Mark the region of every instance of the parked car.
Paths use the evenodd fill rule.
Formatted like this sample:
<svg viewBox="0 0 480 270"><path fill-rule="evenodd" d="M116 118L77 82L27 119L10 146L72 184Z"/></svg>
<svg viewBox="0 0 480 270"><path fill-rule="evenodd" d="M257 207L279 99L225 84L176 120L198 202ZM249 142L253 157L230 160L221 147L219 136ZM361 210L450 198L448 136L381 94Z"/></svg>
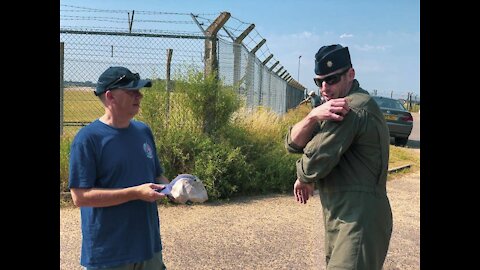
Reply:
<svg viewBox="0 0 480 270"><path fill-rule="evenodd" d="M390 136L394 138L395 145L401 146L405 146L407 143L413 127L413 118L411 114L404 106L399 100L385 97L375 96L371 97L376 101L384 115L390 132Z"/></svg>

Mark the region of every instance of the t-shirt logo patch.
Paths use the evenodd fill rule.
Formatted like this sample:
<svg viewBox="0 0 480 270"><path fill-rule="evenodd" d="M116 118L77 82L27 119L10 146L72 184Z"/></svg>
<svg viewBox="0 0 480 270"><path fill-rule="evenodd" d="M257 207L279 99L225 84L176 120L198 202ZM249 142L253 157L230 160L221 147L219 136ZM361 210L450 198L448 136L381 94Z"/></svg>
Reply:
<svg viewBox="0 0 480 270"><path fill-rule="evenodd" d="M147 157L151 159L153 158L153 153L152 149L148 143L146 141L143 145L143 148L145 152Z"/></svg>

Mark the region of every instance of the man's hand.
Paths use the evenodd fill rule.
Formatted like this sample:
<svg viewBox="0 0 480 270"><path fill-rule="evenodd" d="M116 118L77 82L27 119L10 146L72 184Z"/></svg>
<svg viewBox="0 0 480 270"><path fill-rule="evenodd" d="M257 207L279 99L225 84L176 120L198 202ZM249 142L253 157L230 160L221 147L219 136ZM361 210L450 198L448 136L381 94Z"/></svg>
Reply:
<svg viewBox="0 0 480 270"><path fill-rule="evenodd" d="M306 183L302 182L298 179L297 179L294 185L294 195L296 199L297 202L304 204L306 204L310 196L313 196L314 188L314 183Z"/></svg>
<svg viewBox="0 0 480 270"><path fill-rule="evenodd" d="M339 98L330 100L318 106L311 110L307 116L299 122L295 124L291 130L291 135L290 133L291 141L297 146L303 148L309 141L312 137L312 133L315 127L319 121L329 120L336 121L342 121L350 109L346 98Z"/></svg>
<svg viewBox="0 0 480 270"><path fill-rule="evenodd" d="M341 121L350 109L346 98L339 98L335 99L332 99L318 106L312 110L309 114L309 116L314 118L318 121L326 120Z"/></svg>
<svg viewBox="0 0 480 270"><path fill-rule="evenodd" d="M166 186L162 184L149 183L148 183L140 185L136 187L138 193L139 199L150 202L166 197L166 195L157 191L162 189Z"/></svg>

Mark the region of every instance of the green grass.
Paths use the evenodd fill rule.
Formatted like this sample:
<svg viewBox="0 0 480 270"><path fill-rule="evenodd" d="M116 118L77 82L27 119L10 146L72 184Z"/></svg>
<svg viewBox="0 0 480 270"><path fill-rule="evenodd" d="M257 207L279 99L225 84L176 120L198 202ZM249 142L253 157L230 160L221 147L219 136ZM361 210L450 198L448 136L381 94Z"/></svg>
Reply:
<svg viewBox="0 0 480 270"><path fill-rule="evenodd" d="M66 88L64 92L64 122L90 122L94 120L103 114L104 110L102 105L99 99L91 92L93 91L78 90Z"/></svg>
<svg viewBox="0 0 480 270"><path fill-rule="evenodd" d="M389 174L388 178L391 179L405 174L410 173L416 172L420 170L420 155L416 150L408 148L390 145L389 169L396 168L403 166L410 165L410 167L405 169L400 170Z"/></svg>
<svg viewBox="0 0 480 270"><path fill-rule="evenodd" d="M418 112L420 109L420 105L418 104L413 104L412 109L411 107L410 112Z"/></svg>
<svg viewBox="0 0 480 270"><path fill-rule="evenodd" d="M408 102L404 104L404 107L410 112L418 112L420 108L420 105L418 104L412 103L412 104L411 108L410 105L408 103Z"/></svg>

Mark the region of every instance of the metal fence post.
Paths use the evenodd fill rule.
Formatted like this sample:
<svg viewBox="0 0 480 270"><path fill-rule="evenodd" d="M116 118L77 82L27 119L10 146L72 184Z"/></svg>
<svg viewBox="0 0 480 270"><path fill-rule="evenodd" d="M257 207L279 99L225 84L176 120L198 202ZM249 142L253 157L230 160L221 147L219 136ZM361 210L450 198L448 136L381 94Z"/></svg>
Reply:
<svg viewBox="0 0 480 270"><path fill-rule="evenodd" d="M226 12L222 12L208 28L206 29L205 34L208 38L205 41L205 77L215 71L218 77L218 69L217 46L217 33L223 26L230 17L230 13Z"/></svg>
<svg viewBox="0 0 480 270"><path fill-rule="evenodd" d="M167 53L166 70L166 83L165 81L166 87L167 97L166 104L166 116L167 122L166 120L167 128L168 128L169 119L170 105L170 100L171 82L171 78L170 80L171 72L171 61L172 57L173 49L167 49Z"/></svg>
<svg viewBox="0 0 480 270"><path fill-rule="evenodd" d="M233 49L234 56L233 75L234 75L233 80L234 84L238 83L239 89L237 90L240 90L240 82L239 84L241 77L241 53L242 45L244 49L248 49L243 45L243 40L254 28L255 26L256 25L252 24L247 28L234 40Z"/></svg>
<svg viewBox="0 0 480 270"><path fill-rule="evenodd" d="M208 28L206 29L205 34L206 37L205 42L205 70L204 77L207 78L210 74L215 74L215 77L218 81L219 75L218 65L217 44L217 33L223 26L230 17L230 13L226 12L222 12ZM204 118L203 129L204 133L210 134L213 131L216 117L215 112L216 101L217 97L217 93L215 92L208 101L209 109L205 113ZM214 89L214 91L218 91L218 89Z"/></svg>

